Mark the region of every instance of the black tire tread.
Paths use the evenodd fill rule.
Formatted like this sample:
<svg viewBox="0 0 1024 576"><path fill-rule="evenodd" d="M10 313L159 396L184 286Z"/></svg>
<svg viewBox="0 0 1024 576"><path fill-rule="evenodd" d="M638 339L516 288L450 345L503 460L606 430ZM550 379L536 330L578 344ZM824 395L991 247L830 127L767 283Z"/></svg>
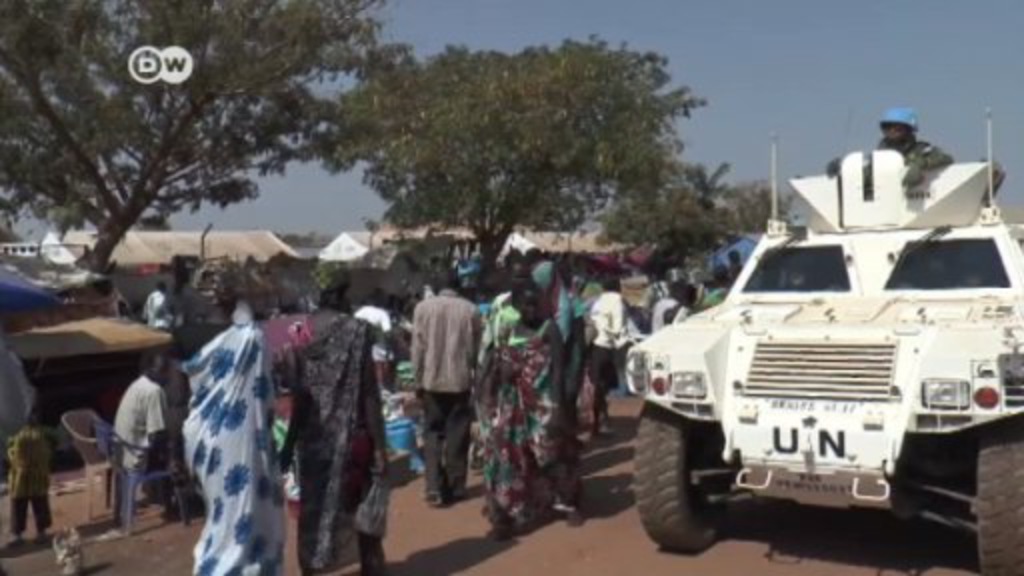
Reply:
<svg viewBox="0 0 1024 576"><path fill-rule="evenodd" d="M687 442L681 418L648 403L641 416L636 443L634 487L637 505L643 527L650 538L663 549L675 552L696 553L705 550L713 544L717 534L715 523L708 514L695 508L693 500L694 495L688 483L689 471L686 460Z"/></svg>
<svg viewBox="0 0 1024 576"><path fill-rule="evenodd" d="M978 550L982 576L1024 576L1024 428L1016 427L995 431L983 438L978 460L976 510L978 525Z"/></svg>

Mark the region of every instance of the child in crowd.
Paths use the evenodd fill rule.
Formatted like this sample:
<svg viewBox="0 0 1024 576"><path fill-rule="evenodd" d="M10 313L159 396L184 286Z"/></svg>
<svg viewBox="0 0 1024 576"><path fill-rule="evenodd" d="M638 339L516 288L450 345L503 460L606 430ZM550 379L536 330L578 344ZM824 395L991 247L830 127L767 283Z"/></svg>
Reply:
<svg viewBox="0 0 1024 576"><path fill-rule="evenodd" d="M23 534L27 528L28 511L31 506L36 528L36 542L44 542L47 537L46 533L51 524L51 516L48 495L49 490L52 450L51 441L39 421L38 408L34 408L29 416L28 423L9 441L8 456L10 462L9 481L9 492L12 509L12 530L13 536L12 547L24 543Z"/></svg>

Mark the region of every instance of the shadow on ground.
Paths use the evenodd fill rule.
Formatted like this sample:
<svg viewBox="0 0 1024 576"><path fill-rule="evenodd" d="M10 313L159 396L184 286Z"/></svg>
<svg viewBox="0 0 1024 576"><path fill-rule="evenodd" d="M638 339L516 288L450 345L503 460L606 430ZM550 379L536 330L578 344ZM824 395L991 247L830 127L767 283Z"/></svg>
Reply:
<svg viewBox="0 0 1024 576"><path fill-rule="evenodd" d="M497 542L483 537L476 538L463 538L429 550L415 553L403 562L389 567L389 572L394 576L446 576L465 571L486 561L516 546L516 541Z"/></svg>
<svg viewBox="0 0 1024 576"><path fill-rule="evenodd" d="M975 541L972 536L921 521L902 521L883 511L865 510L840 510L802 506L786 502L768 501L748 501L730 506L723 528L722 539L762 542L770 546L765 558L774 564L798 565L808 561L832 562L875 569L879 575L918 575L938 568L977 571Z"/></svg>

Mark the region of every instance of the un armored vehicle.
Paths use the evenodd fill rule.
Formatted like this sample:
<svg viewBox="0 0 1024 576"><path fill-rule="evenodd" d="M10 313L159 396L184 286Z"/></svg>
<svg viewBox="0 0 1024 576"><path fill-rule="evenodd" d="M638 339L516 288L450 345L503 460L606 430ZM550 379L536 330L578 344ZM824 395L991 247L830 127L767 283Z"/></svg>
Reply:
<svg viewBox="0 0 1024 576"><path fill-rule="evenodd" d="M897 152L879 151L847 155L837 177L821 176L793 179L791 185L807 208L806 225L797 229L773 220L723 304L665 328L632 350L627 364L631 389L645 398L635 460L638 510L648 536L664 549L694 553L712 545L725 504L740 494L785 499L812 505L885 508L902 517L921 517L976 532L983 575L1024 575L1024 251L1024 227L1011 224L991 202L989 164L957 163L933 174L918 189L903 189L904 161Z"/></svg>

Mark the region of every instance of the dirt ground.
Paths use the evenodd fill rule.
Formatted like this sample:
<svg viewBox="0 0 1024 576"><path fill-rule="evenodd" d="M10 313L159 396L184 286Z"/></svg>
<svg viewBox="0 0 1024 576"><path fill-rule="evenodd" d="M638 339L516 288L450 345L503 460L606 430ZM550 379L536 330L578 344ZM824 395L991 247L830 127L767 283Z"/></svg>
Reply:
<svg viewBox="0 0 1024 576"><path fill-rule="evenodd" d="M632 482L632 440L640 404L632 399L614 403L616 438L591 446L585 462L588 523L576 529L557 522L512 542L496 543L485 538L488 526L481 514L480 477L473 477L472 499L446 510L431 510L423 503L421 479L395 479L401 487L394 492L386 546L391 574L398 576L559 574L563 576L678 575L838 576L957 575L977 573L973 539L929 524L899 521L881 512L805 508L786 503L750 501L733 506L721 542L701 555L689 557L661 553L646 539L633 505ZM182 576L191 574L192 548L201 529L201 520L188 527L163 524L155 511L146 511L133 537L111 542L90 542L86 548L87 574L106 576ZM11 576L56 575L52 550L31 548L0 551L0 566ZM84 521L84 493L76 491L54 498L57 525L79 524ZM91 537L110 529L109 520L85 526L82 530ZM293 542L289 551L289 575L297 575ZM358 574L354 568L343 574Z"/></svg>

